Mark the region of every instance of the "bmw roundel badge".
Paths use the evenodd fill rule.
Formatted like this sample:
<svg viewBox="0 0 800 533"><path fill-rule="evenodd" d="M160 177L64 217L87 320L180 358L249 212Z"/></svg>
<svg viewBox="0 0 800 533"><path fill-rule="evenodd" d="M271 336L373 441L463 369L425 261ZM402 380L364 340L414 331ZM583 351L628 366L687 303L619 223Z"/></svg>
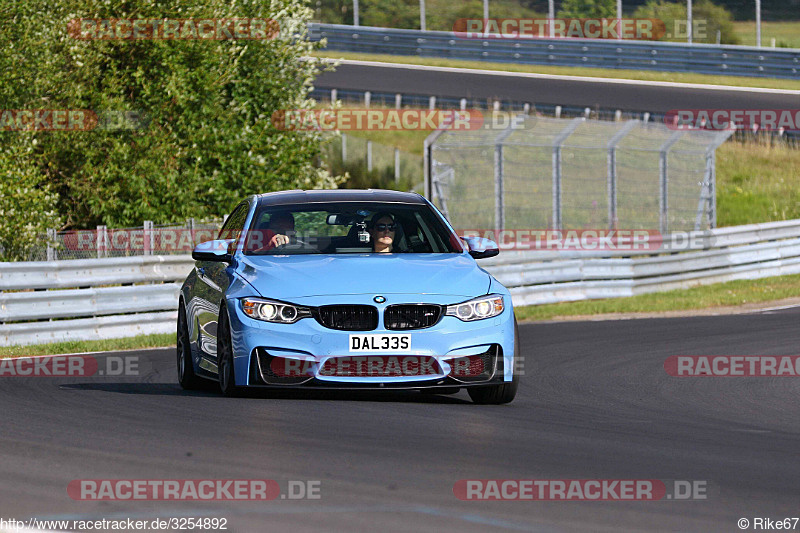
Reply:
<svg viewBox="0 0 800 533"><path fill-rule="evenodd" d="M386 298L382 296L378 295L373 298L374 302L379 303L384 303L386 300Z"/></svg>

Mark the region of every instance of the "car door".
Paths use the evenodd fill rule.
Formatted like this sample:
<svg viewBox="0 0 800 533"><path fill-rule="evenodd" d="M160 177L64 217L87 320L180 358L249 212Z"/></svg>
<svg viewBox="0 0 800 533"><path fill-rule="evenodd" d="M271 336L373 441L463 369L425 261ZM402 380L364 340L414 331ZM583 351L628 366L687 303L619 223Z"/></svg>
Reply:
<svg viewBox="0 0 800 533"><path fill-rule="evenodd" d="M201 360L200 366L212 372L216 371L217 322L221 305L232 279L232 267L226 262L197 261L195 265L198 281L195 286L198 331L197 344L205 361ZM218 239L230 239L238 243L248 216L250 206L248 202L243 202L236 207L221 230Z"/></svg>

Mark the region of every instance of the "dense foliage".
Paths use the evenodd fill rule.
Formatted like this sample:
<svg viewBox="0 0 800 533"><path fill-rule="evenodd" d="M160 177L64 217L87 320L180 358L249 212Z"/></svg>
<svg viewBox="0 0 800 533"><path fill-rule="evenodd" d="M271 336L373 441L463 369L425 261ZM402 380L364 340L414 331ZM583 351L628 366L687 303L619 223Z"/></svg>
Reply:
<svg viewBox="0 0 800 533"><path fill-rule="evenodd" d="M722 7L714 4L709 0L694 0L693 5L693 17L696 26L693 41L699 43L716 43L718 30L720 33L720 43L725 44L739 44L739 39L734 30L731 14ZM662 0L650 0L646 5L638 8L634 14L634 18L651 18L663 20L668 32L673 32L676 27L676 20L681 25L687 18L686 2L677 2L673 3ZM685 42L687 36L683 35L678 36L673 33L669 40ZM681 27L685 33L685 25ZM697 35L699 30L701 34Z"/></svg>
<svg viewBox="0 0 800 533"><path fill-rule="evenodd" d="M196 0L167 3L154 0L85 0L77 4L69 0L6 0L0 8L0 68L6 74L0 88L0 110L72 109L95 111L100 118L113 118L88 131L8 131L0 120L0 210L0 244L8 257L18 257L19 237L60 222L52 213L60 213L67 227L92 227L97 224L119 227L141 225L143 220L171 222L193 217L221 216L246 194L291 188L334 187L339 180L313 164L318 160L320 140L318 133L278 131L270 121L274 110L308 108L314 104L308 97L319 65L307 56L317 46L305 40L305 24L312 13L301 0ZM76 18L107 19L228 19L257 18L277 19L282 30L279 37L269 40L224 39L220 40L76 39L68 30L69 21Z"/></svg>

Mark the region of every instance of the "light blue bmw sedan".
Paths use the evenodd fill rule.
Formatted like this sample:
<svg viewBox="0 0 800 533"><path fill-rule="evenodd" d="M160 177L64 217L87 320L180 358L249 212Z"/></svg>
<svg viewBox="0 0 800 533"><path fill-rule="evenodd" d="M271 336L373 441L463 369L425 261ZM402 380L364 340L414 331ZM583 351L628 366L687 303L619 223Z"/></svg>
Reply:
<svg viewBox="0 0 800 533"><path fill-rule="evenodd" d="M203 379L217 381L224 395L234 395L249 387L285 388L406 389L452 394L464 387L475 403L504 404L513 400L518 388L520 348L510 292L476 263L476 259L497 255L498 245L486 239L461 239L435 206L418 194L381 190L316 190L277 192L250 197L235 207L216 240L199 244L194 251L195 267L181 287L177 328L177 362L180 385L187 389L199 386Z"/></svg>

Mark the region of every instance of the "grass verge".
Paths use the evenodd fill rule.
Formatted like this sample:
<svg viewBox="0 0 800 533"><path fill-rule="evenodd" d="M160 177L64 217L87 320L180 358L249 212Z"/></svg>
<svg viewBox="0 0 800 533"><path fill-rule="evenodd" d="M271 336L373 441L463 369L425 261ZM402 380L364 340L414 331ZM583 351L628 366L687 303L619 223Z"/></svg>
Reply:
<svg viewBox="0 0 800 533"><path fill-rule="evenodd" d="M796 48L800 48L800 21L774 21L762 22L762 47L771 47L771 39L775 38L777 46ZM740 40L742 45L752 46L756 46L756 25L755 21L734 21L734 28Z"/></svg>
<svg viewBox="0 0 800 533"><path fill-rule="evenodd" d="M612 78L660 82L689 83L792 90L800 90L800 81L794 80L770 78L758 78L734 76L721 76L676 72L643 71L627 69L607 69L583 67L561 67L541 65L530 65L448 59L413 56L403 56L383 54L371 54L331 51L317 51L314 56L366 61L378 61L390 63L404 63L408 64L506 71L512 72L563 75L587 77Z"/></svg>
<svg viewBox="0 0 800 533"><path fill-rule="evenodd" d="M644 294L626 298L582 301L519 307L514 309L519 320L547 320L567 317L597 315L613 313L654 313L672 311L687 311L767 302L800 296L800 275L792 275L750 280L741 280L651 294Z"/></svg>
<svg viewBox="0 0 800 533"><path fill-rule="evenodd" d="M0 358L48 355L89 352L113 351L175 346L175 333L162 334L142 335L128 338L91 341L70 341L47 344L20 346L0 347Z"/></svg>

